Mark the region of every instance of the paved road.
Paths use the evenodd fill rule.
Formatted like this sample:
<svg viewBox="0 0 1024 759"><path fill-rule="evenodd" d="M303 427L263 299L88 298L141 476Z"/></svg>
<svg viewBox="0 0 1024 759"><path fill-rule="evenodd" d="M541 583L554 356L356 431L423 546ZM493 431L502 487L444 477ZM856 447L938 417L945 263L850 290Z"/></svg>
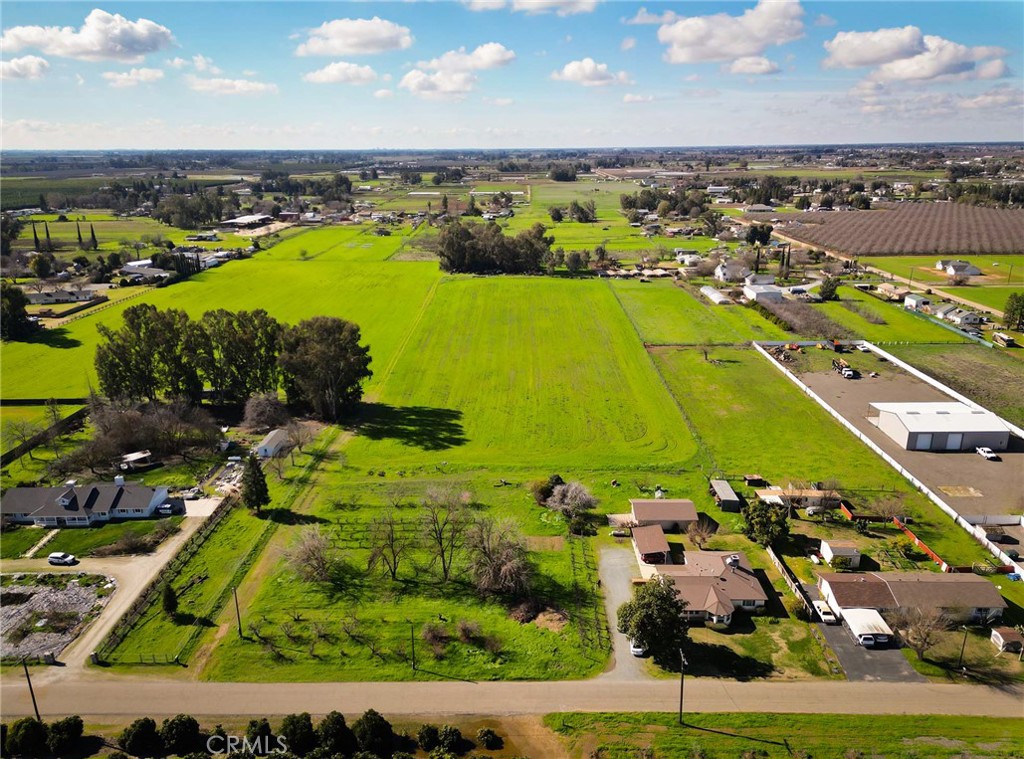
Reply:
<svg viewBox="0 0 1024 759"><path fill-rule="evenodd" d="M67 682L34 684L42 715L79 714L87 718L127 718L147 715L158 717L186 711L198 717L219 717L231 715L277 715L307 711L320 715L334 708L344 713L357 713L372 707L391 715L540 714L556 711L675 711L678 707L678 683L673 680L635 682L598 679L588 681L475 683L455 682L403 683L227 683L164 681L99 675L95 677L79 677ZM947 714L1016 717L1024 716L1021 691L965 685L826 681L785 683L749 682L692 678L686 684L686 710L693 712L723 712L903 714ZM25 682L12 673L0 686L0 698L4 719L33 713Z"/></svg>
<svg viewBox="0 0 1024 759"><path fill-rule="evenodd" d="M613 659L612 668L601 675L599 679L603 681L649 681L654 680L645 672L644 660L630 655L628 638L616 630L617 609L632 597L631 579L638 574L635 556L631 548L604 548L600 550L599 571L605 602L605 608L613 643Z"/></svg>
<svg viewBox="0 0 1024 759"><path fill-rule="evenodd" d="M205 522L205 517L187 517L182 520L180 531L163 542L153 554L99 558L83 558L73 567L56 567L48 565L45 557L4 561L2 565L3 572L82 572L113 577L117 580L117 589L99 616L59 657L62 667L50 667L38 671L40 683L65 679L84 667L89 656L142 591L156 576L181 546Z"/></svg>

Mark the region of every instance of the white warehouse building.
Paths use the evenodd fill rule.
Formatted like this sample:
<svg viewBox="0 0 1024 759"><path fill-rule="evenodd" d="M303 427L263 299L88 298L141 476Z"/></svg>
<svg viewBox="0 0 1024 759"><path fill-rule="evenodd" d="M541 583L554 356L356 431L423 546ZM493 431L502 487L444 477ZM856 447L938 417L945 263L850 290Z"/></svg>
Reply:
<svg viewBox="0 0 1024 759"><path fill-rule="evenodd" d="M972 451L977 447L985 446L995 450L1007 450L1011 431L997 415L985 410L972 408L960 402L905 402L900 403L870 403L871 408L878 412L878 418L872 420L883 433L907 450L930 451Z"/></svg>

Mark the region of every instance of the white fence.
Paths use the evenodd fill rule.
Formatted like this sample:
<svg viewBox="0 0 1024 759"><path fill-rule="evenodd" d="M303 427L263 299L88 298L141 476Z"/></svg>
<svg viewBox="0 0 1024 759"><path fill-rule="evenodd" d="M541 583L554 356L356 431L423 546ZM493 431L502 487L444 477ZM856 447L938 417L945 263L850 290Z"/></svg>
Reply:
<svg viewBox="0 0 1024 759"><path fill-rule="evenodd" d="M798 387L841 424L903 476L931 500L958 525L972 536L987 550L1005 564L1014 566L1016 572L1024 574L1024 568L1015 562L997 546L986 538L984 529L972 525L929 488L814 392L755 341L754 348ZM869 343L864 342L868 347L942 391L967 402L974 408L982 408L912 368ZM1019 428L1010 427L1018 434ZM943 572L948 568L944 564Z"/></svg>

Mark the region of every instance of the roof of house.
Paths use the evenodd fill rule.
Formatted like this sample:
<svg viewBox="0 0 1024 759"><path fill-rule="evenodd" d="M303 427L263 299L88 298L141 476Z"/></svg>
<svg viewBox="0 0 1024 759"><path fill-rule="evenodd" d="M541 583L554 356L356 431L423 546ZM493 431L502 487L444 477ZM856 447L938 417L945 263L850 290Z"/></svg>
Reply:
<svg viewBox="0 0 1024 759"><path fill-rule="evenodd" d="M12 488L6 491L0 504L0 514L26 514L36 517L52 517L85 516L89 514L106 514L115 509L147 508L152 501L157 488L128 484L120 486L112 484L98 484L77 487L67 486L44 488ZM66 495L70 502L65 506L60 504L59 499Z"/></svg>
<svg viewBox="0 0 1024 759"><path fill-rule="evenodd" d="M992 633L998 633L998 635L1004 643L1019 643L1024 644L1024 635L1012 628L1004 626L993 628Z"/></svg>
<svg viewBox="0 0 1024 759"><path fill-rule="evenodd" d="M288 436L286 431L282 429L275 429L267 434L259 444L259 448L273 448L282 445L287 442Z"/></svg>
<svg viewBox="0 0 1024 759"><path fill-rule="evenodd" d="M881 412L894 414L909 432L1008 432L1005 423L994 413L981 409L974 409L960 402L922 402L888 403L871 402L870 406Z"/></svg>
<svg viewBox="0 0 1024 759"><path fill-rule="evenodd" d="M923 572L868 572L855 574L823 573L819 576L823 582L828 582L838 606L849 608L870 608L881 609L904 608L936 608L941 609L970 608L1005 608L1007 604L993 584L985 578L972 574Z"/></svg>
<svg viewBox="0 0 1024 759"><path fill-rule="evenodd" d="M660 525L653 525L632 528L632 536L637 548L638 552L642 555L658 553L667 553L670 549L662 529Z"/></svg>
<svg viewBox="0 0 1024 759"><path fill-rule="evenodd" d="M822 540L822 549L827 545L833 554L850 555L855 555L860 553L859 549L853 541L837 540Z"/></svg>
<svg viewBox="0 0 1024 759"><path fill-rule="evenodd" d="M659 566L656 570L658 574L670 577L681 596L693 604L696 599L703 599L707 602L713 602L709 591L714 590L714 599L729 599L729 612L733 602L747 600L767 602L767 596L757 576L754 572L745 554L726 551L687 551L684 556L684 563ZM738 558L738 566L730 566L729 559L734 556Z"/></svg>
<svg viewBox="0 0 1024 759"><path fill-rule="evenodd" d="M681 522L697 520L697 513L694 503L687 499L630 499L633 515L639 521L674 521Z"/></svg>

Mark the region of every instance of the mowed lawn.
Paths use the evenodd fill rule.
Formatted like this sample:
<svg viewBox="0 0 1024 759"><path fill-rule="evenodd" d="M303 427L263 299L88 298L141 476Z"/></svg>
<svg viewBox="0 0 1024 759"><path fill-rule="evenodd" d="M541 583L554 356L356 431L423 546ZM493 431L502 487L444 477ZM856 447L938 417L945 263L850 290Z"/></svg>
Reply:
<svg viewBox="0 0 1024 759"><path fill-rule="evenodd" d="M926 318L909 312L897 305L886 303L850 287L840 287L838 291L839 301L833 301L814 306L826 313L829 318L850 330L856 337L875 342L964 343L969 341L958 332L938 325Z"/></svg>
<svg viewBox="0 0 1024 759"><path fill-rule="evenodd" d="M944 288L944 292L999 311L1004 311L1008 300L1011 294L1016 293L1024 296L1024 288L1019 284L1015 286L994 285L990 286L976 286L970 285L953 288L949 287Z"/></svg>
<svg viewBox="0 0 1024 759"><path fill-rule="evenodd" d="M149 302L160 308L182 308L196 318L211 309L246 310L261 308L288 324L317 315L339 316L359 323L365 343L370 344L374 372L381 372L394 356L439 276L435 264L352 261L364 255L362 247L348 248L353 239L345 236L316 238L301 235L251 259L234 261L169 287L151 291L124 304L118 304L59 328L46 330L29 342L4 342L2 348L4 398L84 397L96 382L93 361L99 338L96 328L99 323L115 328L121 324L121 312L129 305ZM313 243L330 247L317 256ZM308 260L300 260L303 248L309 255Z"/></svg>
<svg viewBox="0 0 1024 759"><path fill-rule="evenodd" d="M628 460L669 465L687 461L696 450L677 409L657 376L631 325L605 282L540 278L457 278L445 278L380 393L381 405L366 410L360 434L346 451L355 467L375 462L432 464L444 461L468 465L500 464L518 466L565 464L598 467Z"/></svg>
<svg viewBox="0 0 1024 759"><path fill-rule="evenodd" d="M728 306L716 306L665 280L642 283L631 280L613 280L608 283L645 343L657 345L678 344L732 344L760 340L779 340L789 338L788 333L766 320L753 310L738 305Z"/></svg>

